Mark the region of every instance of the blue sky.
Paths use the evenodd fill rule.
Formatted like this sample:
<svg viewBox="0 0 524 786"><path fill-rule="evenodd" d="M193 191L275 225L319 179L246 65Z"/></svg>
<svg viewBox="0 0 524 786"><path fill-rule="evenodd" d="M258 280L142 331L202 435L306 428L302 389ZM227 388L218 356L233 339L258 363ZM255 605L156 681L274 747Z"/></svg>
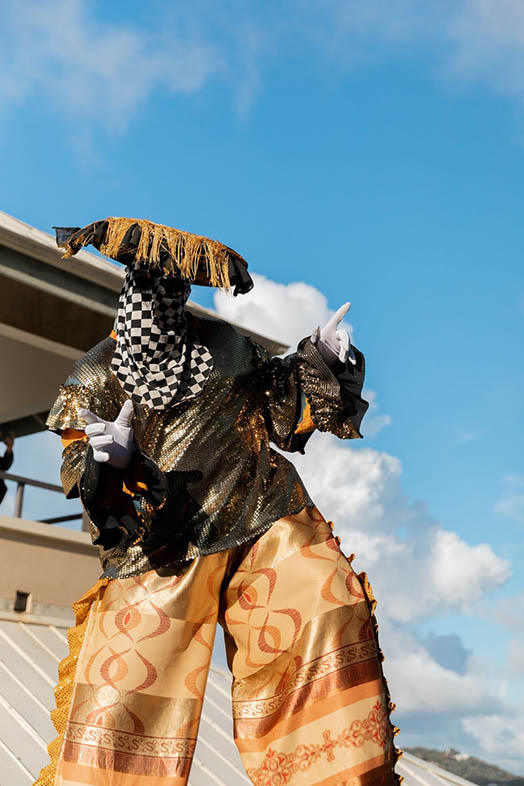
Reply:
<svg viewBox="0 0 524 786"><path fill-rule="evenodd" d="M367 355L367 386L373 393L375 426L362 444L342 447L316 436L304 467L326 516L338 519L346 551L360 551L384 601L384 648L389 653L404 744L454 745L524 773L522 699L524 695L524 490L522 389L524 135L524 8L518 0L467 0L418 3L413 0L292 0L254 4L230 0L219 7L207 1L136 3L47 0L24 3L24 15L15 0L0 1L7 22L0 33L0 209L49 232L52 224L79 225L110 215L134 215L216 237L242 252L258 276L258 327L276 336L303 334L346 299L353 302L349 317L356 343ZM192 298L249 324L254 312L195 288ZM45 436L18 443L17 472L44 475L34 464ZM397 592L400 572L414 583ZM310 285L298 298L292 282ZM450 696L447 708L439 705L439 695ZM56 465L45 471L56 481ZM340 489L348 488L344 510ZM405 543L415 544L408 558Z"/></svg>

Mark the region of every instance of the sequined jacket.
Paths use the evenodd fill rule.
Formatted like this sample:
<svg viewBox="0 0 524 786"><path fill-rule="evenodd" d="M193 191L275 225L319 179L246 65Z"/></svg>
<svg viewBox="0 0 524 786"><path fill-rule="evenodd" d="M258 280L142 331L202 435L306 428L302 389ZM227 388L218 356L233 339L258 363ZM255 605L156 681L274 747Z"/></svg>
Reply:
<svg viewBox="0 0 524 786"><path fill-rule="evenodd" d="M201 395L165 410L154 410L134 402L133 430L137 449L130 467L124 472L94 461L79 410L84 407L107 420L115 420L127 396L109 368L116 341L109 336L76 362L48 417L47 426L62 435L65 446L61 476L67 497L80 496L91 523L93 542L99 546L104 575L120 578L174 565L201 555L227 549L258 537L277 520L313 504L292 463L270 446L270 442L282 450L302 452L313 430L328 431L343 439L360 437L359 426L368 405L360 396L364 375L364 357L356 350L357 366L341 364L331 371L309 338L300 342L296 353L283 359L271 357L265 350L221 320L191 317L192 328L211 352L215 366Z"/></svg>

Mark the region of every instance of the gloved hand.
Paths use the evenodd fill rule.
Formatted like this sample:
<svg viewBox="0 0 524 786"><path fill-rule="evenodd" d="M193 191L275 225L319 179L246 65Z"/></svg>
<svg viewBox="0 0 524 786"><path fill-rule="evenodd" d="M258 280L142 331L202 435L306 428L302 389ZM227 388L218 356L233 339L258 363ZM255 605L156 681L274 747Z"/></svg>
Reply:
<svg viewBox="0 0 524 786"><path fill-rule="evenodd" d="M317 326L311 336L312 343L315 344L327 365L333 366L338 359L344 364L348 359L354 366L356 363L356 358L350 344L350 340L347 331L338 329L338 325L344 319L352 304L348 302L342 305L333 315L326 325L321 329Z"/></svg>
<svg viewBox="0 0 524 786"><path fill-rule="evenodd" d="M87 424L85 431L93 450L93 457L95 461L102 463L106 462L111 466L120 469L126 469L135 450L133 440L133 430L131 425L133 414L133 404L131 400L127 400L123 405L115 421L106 421L86 409L80 409L79 413Z"/></svg>

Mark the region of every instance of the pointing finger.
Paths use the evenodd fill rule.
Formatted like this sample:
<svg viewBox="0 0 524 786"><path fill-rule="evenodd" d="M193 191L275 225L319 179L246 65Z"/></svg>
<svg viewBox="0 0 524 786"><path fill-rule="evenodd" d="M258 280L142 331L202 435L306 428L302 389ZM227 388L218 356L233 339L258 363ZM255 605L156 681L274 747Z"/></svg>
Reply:
<svg viewBox="0 0 524 786"><path fill-rule="evenodd" d="M346 302L335 312L327 323L326 327L336 327L344 318L349 310L351 306L351 302Z"/></svg>

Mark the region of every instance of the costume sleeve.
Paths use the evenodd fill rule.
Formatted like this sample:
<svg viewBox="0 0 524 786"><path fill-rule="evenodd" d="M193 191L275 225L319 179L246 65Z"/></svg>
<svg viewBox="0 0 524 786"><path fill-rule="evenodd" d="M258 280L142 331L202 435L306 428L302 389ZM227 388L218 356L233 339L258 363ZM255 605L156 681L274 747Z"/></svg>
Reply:
<svg viewBox="0 0 524 786"><path fill-rule="evenodd" d="M278 447L291 452L296 451L303 452L307 441L315 430L329 432L342 439L361 438L360 423L369 405L361 396L365 369L364 356L355 347L356 365L339 362L332 368L327 365L316 347L308 337L299 342L296 353L283 358L271 358L265 350L257 345L261 389L263 389L265 417L271 439Z"/></svg>
<svg viewBox="0 0 524 786"><path fill-rule="evenodd" d="M50 411L46 423L49 429L62 436L62 440L64 447L62 454L61 479L65 494L67 499L79 498L79 483L84 471L89 441L83 430L85 423L78 412L82 408L90 409L96 403L93 394L87 387L69 380L59 390L59 394Z"/></svg>
<svg viewBox="0 0 524 786"><path fill-rule="evenodd" d="M8 471L12 464L14 459L14 455L13 451L10 452L6 451L4 455L0 459L0 471L4 471L4 472Z"/></svg>
<svg viewBox="0 0 524 786"><path fill-rule="evenodd" d="M145 530L151 522L154 513L163 506L167 496L168 484L166 476L153 461L136 450L129 466L124 470L117 469L107 464L94 461L92 448L88 447L85 462L84 471L79 482L80 494L84 508L98 531L93 542L106 548L115 547L126 536L134 536Z"/></svg>
<svg viewBox="0 0 524 786"><path fill-rule="evenodd" d="M67 499L80 497L91 522L94 544L110 548L118 544L123 537L135 534L141 528L147 527L155 511L163 505L167 492L167 478L153 461L136 449L130 466L124 470L119 470L106 464L95 461L84 429L84 422L79 413L80 408L87 408L105 419L115 419L123 402L111 402L106 396L103 402L86 387L72 383L62 387L58 398L50 412L47 423L50 429L60 433L64 447L62 455L61 479Z"/></svg>

